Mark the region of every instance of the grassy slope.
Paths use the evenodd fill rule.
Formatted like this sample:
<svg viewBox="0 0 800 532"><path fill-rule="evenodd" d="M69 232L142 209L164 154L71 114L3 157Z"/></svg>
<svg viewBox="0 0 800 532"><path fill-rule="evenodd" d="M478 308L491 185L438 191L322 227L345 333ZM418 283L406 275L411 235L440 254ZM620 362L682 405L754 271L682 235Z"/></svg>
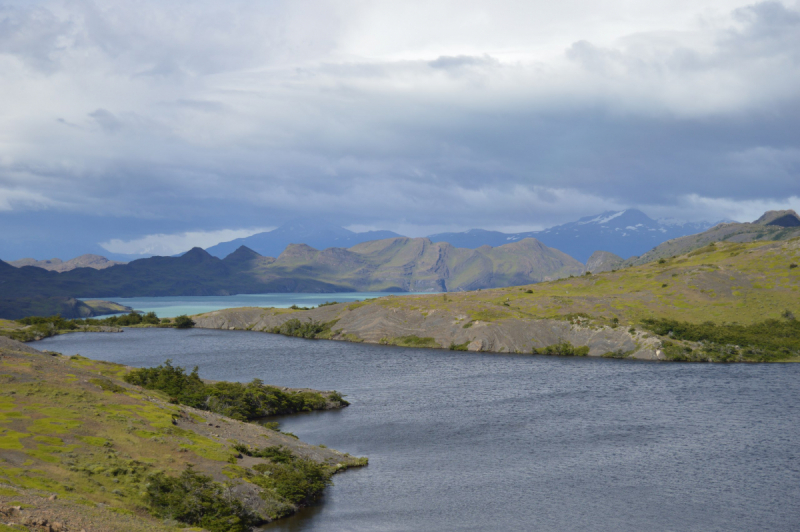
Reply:
<svg viewBox="0 0 800 532"><path fill-rule="evenodd" d="M173 528L149 516L145 509L143 492L146 475L161 470L175 476L189 464L219 480L241 477L242 468L231 464L235 453L225 432L229 425L259 432L254 445L288 445L302 454L315 452L333 464L356 465L357 460L328 449L318 449L273 431L165 402L165 396L127 385L118 379L129 371L123 366L81 358L12 352L7 349L0 356L0 502L8 506L56 493L76 519L86 519L100 527L110 519L126 530L167 530ZM286 504L267 495L266 505L280 513L286 510ZM205 427L207 418L223 425L222 429ZM220 437L210 434L211 430L220 433Z"/></svg>
<svg viewBox="0 0 800 532"><path fill-rule="evenodd" d="M712 242L727 242L738 243L758 241L771 241L788 240L800 236L800 227L785 227L764 225L763 223L753 222L755 223L730 223L720 224L704 232L674 239L663 243L639 257L633 257L626 261L625 265L639 265L676 255L688 253Z"/></svg>
<svg viewBox="0 0 800 532"><path fill-rule="evenodd" d="M700 323L707 320L747 324L780 317L781 312L788 309L800 316L800 268L790 268L791 263L800 263L800 238L785 242L734 244L720 243L712 248L706 247L676 258L611 272L570 278L533 285L441 295L383 298L368 304L426 310L443 309L468 315L474 320L562 318L570 313L585 313L602 322L610 322L615 316L623 324L634 325L646 317L670 318Z"/></svg>

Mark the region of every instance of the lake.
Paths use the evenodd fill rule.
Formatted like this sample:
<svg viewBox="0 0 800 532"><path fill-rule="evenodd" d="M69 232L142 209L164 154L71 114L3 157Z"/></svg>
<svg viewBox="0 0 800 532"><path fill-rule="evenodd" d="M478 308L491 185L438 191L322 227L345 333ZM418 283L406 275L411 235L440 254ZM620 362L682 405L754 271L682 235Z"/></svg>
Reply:
<svg viewBox="0 0 800 532"><path fill-rule="evenodd" d="M458 352L298 339L247 331L128 329L122 334L73 333L36 342L34 347L143 367L161 364L168 358L178 365L199 366L203 378L246 381L256 378L281 386L337 389L352 403L347 409L279 418L282 429L297 434L302 440L370 458L370 466L336 475L324 498L298 515L267 527L269 531L645 531L791 531L800 525L800 364L688 364Z"/></svg>
<svg viewBox="0 0 800 532"><path fill-rule="evenodd" d="M403 292L343 292L339 293L281 293L259 294L243 294L228 296L178 296L156 297L138 297L128 298L110 297L101 299L113 301L145 313L153 311L160 318L170 318L185 314L190 315L204 313L228 308L247 307L264 307L287 308L293 305L304 307L310 307L329 302L350 302L394 295L413 295L417 293ZM94 318L101 319L110 315L104 316ZM98 298L79 298L84 300Z"/></svg>

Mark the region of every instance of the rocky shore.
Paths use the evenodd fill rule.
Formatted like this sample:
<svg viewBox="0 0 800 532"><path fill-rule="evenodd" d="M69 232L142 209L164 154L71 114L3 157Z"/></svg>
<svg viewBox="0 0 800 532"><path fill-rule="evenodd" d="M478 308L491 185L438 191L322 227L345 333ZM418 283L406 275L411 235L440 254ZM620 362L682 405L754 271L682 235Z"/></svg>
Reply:
<svg viewBox="0 0 800 532"><path fill-rule="evenodd" d="M452 345L460 350L507 353L531 353L533 348L542 348L568 341L574 346L589 346L588 356L601 356L610 353L619 353L632 358L654 360L662 358L660 340L641 331L632 333L621 327L593 326L578 318L573 320L535 319L471 320L467 314L438 309L415 309L369 304L350 304L342 303L304 311L287 312L281 309L243 308L221 310L193 317L197 327L210 329L271 331L294 319L304 322L331 323L328 339L368 343L448 348Z"/></svg>

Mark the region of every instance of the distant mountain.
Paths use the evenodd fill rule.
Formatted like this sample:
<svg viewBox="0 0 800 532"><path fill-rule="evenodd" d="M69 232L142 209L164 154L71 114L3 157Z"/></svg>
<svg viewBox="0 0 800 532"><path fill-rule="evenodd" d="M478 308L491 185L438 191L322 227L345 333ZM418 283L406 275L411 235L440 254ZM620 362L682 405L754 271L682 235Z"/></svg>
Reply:
<svg viewBox="0 0 800 532"><path fill-rule="evenodd" d="M585 217L573 222L557 226L541 231L526 232L513 234L476 229L460 233L442 233L428 236L432 242L447 242L457 247L476 249L486 244L494 247L528 238L535 238L547 246L560 250L582 262L586 263L594 251L603 250L625 258L641 254L667 240L703 231L714 225L708 222L698 222L682 223L653 220L636 208L622 211L608 211L598 215Z"/></svg>
<svg viewBox="0 0 800 532"><path fill-rule="evenodd" d="M92 254L86 254L67 261L56 258L45 260L37 260L30 258L26 258L10 262L8 263L15 267L32 266L51 271L62 272L84 267L96 269L104 269L115 265L124 264L123 262L113 261L109 260L105 257Z"/></svg>
<svg viewBox="0 0 800 532"><path fill-rule="evenodd" d="M640 256L629 258L624 265L638 265L686 253L705 246L711 243L721 241L742 243L754 241L773 240L786 240L800 236L800 217L794 210L782 210L778 211L768 211L753 223L720 223L708 230L697 234L685 236L664 242Z"/></svg>
<svg viewBox="0 0 800 532"><path fill-rule="evenodd" d="M189 295L225 295L241 293L300 292L329 293L347 291L451 291L527 284L583 273L583 265L562 252L547 247L532 238L494 248L485 246L477 250L456 248L446 243L433 243L425 238L399 237L362 243L350 248L329 248L321 251L304 244L291 244L276 259L263 256L243 246L222 260L197 247L179 257L153 257L99 270L81 268L59 273L29 266L15 268L0 260L0 318L15 310L13 303L26 298L98 298Z"/></svg>
<svg viewBox="0 0 800 532"><path fill-rule="evenodd" d="M219 258L224 258L241 246L245 246L263 256L272 257L277 257L291 244L304 244L319 249L334 247L347 248L363 242L402 236L390 231L372 231L357 233L324 221L309 219L292 221L281 226L274 230L253 235L218 244L205 249L208 253Z"/></svg>
<svg viewBox="0 0 800 532"><path fill-rule="evenodd" d="M298 245L288 247L269 269L293 276L307 276L333 284L343 284L358 291L453 291L518 285L582 274L583 265L560 251L549 248L532 238L495 248L485 246L475 250L456 248L446 243L432 243L429 239L399 237L359 244L349 249L334 248L318 251L308 246Z"/></svg>

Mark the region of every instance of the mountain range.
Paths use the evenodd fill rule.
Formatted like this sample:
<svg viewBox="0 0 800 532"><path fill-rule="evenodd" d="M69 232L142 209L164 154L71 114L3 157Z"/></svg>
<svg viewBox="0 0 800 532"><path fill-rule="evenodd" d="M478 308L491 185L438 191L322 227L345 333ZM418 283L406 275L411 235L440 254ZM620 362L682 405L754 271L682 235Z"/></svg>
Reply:
<svg viewBox="0 0 800 532"><path fill-rule="evenodd" d="M265 257L244 246L220 260L200 248L195 248L180 257L151 257L104 269L78 268L63 273L30 266L16 268L0 260L0 317L11 318L18 316L21 302L33 298L52 298L59 311L70 312L62 300L72 297L91 298L184 295L224 295L245 293L387 291L454 291L532 283L581 273L584 268L580 262L533 239L529 239L495 248L485 246L477 250L459 249L445 243L434 243L424 238L397 237L358 244L350 248L332 248L317 250L305 244L290 244L277 258ZM39 301L37 309L45 303Z"/></svg>
<svg viewBox="0 0 800 532"><path fill-rule="evenodd" d="M25 266L32 266L51 271L62 272L84 267L96 269L103 269L120 264L124 264L124 262L110 260L102 256L91 254L86 254L67 261L56 258L45 260L38 260L31 258L26 258L9 262L13 266L19 268Z"/></svg>
<svg viewBox="0 0 800 532"><path fill-rule="evenodd" d="M360 243L375 240L379 240L401 236L394 232L381 230L357 233L324 221L309 218L305 220L296 220L285 224L271 231L259 233L251 236L217 244L205 249L208 253L219 258L224 258L243 245L264 256L278 257L290 244L305 244L317 249L324 249L333 247L348 248Z"/></svg>
<svg viewBox="0 0 800 532"><path fill-rule="evenodd" d="M516 233L506 233L476 229L459 233L441 233L428 236L432 242L447 242L457 247L476 249L482 245L497 246L527 238L535 238L547 246L561 250L579 261L586 263L595 251L602 250L626 258L642 254L665 241L679 237L704 231L717 224L706 222L691 222L683 223L653 220L641 211L636 209L629 209L621 211L609 211L593 216L587 216L576 221L539 231Z"/></svg>
<svg viewBox="0 0 800 532"><path fill-rule="evenodd" d="M477 249L483 246L496 247L534 237L547 246L561 250L584 264L595 251L602 250L627 258L644 253L662 242L682 236L698 233L716 225L709 222L694 222L682 223L653 220L637 208L621 211L610 211L540 231L512 233L475 229L463 232L433 234L427 237L434 243L445 242L457 248ZM324 249L332 247L350 247L363 242L401 236L390 231L375 231L356 233L326 222L310 218L288 223L274 230L218 244L206 249L211 255L223 258L243 245L265 256L278 256L290 244L306 244L317 249Z"/></svg>
<svg viewBox="0 0 800 532"><path fill-rule="evenodd" d="M621 256L605 251L597 251L588 258L586 266L562 251L548 247L537 239L529 238L495 247L485 245L475 249L459 248L445 242L433 242L427 238L396 237L359 243L349 248L335 247L319 250L305 244L290 244L275 258L264 256L243 245L221 260L198 247L178 257L152 257L99 269L83 267L61 272L30 266L15 267L0 260L0 317L8 318L35 311L41 315L50 306L53 312L73 312L76 304L69 298L198 295L224 295L242 293L374 291L454 291L522 285L590 272L600 272L689 252L717 241L744 242L759 240L787 240L800 236L800 217L793 211L769 211L753 223L721 223L704 232L667 241L641 256L623 261ZM603 232L610 219L586 220L583 225L597 224Z"/></svg>

